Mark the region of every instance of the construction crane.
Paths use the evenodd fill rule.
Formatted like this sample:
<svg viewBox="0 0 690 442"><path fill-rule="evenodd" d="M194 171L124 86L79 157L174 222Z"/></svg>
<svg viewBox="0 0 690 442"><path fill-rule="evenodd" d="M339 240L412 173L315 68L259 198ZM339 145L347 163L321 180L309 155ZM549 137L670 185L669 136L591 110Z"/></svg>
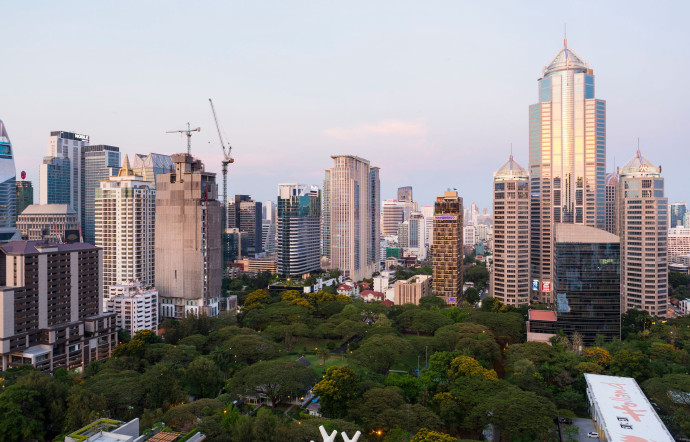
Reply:
<svg viewBox="0 0 690 442"><path fill-rule="evenodd" d="M227 149L223 138L213 103L211 97L209 100L218 134L220 143L222 148L224 157L221 163L222 164L223 186L223 203L224 207L228 202L227 195L227 172L228 164L234 163L234 159L231 156L231 152L232 148L230 144L227 144Z"/></svg>
<svg viewBox="0 0 690 442"><path fill-rule="evenodd" d="M166 131L166 133L181 133L186 135L187 137L187 154L191 156L191 140L192 132L200 132L200 127L195 128L191 130L190 124L188 121L187 125L187 129L185 130L176 130Z"/></svg>

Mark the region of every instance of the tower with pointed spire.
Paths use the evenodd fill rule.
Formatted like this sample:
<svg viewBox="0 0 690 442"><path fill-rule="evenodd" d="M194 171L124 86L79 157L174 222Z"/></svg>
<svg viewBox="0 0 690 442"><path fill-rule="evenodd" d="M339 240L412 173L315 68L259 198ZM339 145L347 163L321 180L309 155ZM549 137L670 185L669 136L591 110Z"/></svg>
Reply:
<svg viewBox="0 0 690 442"><path fill-rule="evenodd" d="M528 304L530 295L529 266L530 249L529 244L529 222L530 208L529 173L515 161L511 152L509 159L499 170L494 173L493 206L493 253L494 257L490 285L493 297L508 305L517 307Z"/></svg>
<svg viewBox="0 0 690 442"><path fill-rule="evenodd" d="M552 304L553 268L553 223L572 223L601 228L605 226L606 110L606 102L595 98L594 75L588 64L570 48L564 38L563 47L543 70L543 76L538 81L539 101L529 108L530 136L529 168L531 199L531 223L530 234L531 250L532 300Z"/></svg>
<svg viewBox="0 0 690 442"><path fill-rule="evenodd" d="M660 176L661 168L656 166L643 156L638 148L634 157L618 170L619 179L617 192L618 208L618 227L621 244L621 311L625 312L630 309L647 310L651 315L666 316L668 305L668 273L667 251L668 221L668 200L664 195L664 179Z"/></svg>
<svg viewBox="0 0 690 442"><path fill-rule="evenodd" d="M94 216L94 228L95 244L103 249L103 304L105 309L110 298L115 295L114 286L134 281L139 283L144 287L152 287L155 282L155 240L154 236L155 220L155 190L152 183L135 174L130 164L128 156L126 154L118 174L100 182L99 188L95 189L94 196L95 211ZM153 313L157 316L157 306L153 305Z"/></svg>

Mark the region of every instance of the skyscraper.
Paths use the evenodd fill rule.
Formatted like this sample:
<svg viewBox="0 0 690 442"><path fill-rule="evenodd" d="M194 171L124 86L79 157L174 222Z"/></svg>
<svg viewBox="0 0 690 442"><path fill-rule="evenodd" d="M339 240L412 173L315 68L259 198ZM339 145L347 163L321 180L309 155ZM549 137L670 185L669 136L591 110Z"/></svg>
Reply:
<svg viewBox="0 0 690 442"><path fill-rule="evenodd" d="M214 173L206 172L202 163L188 154L174 154L172 158L175 168L174 172L158 175L156 185L155 258L155 280L159 295L161 317L180 318L190 314L218 315L222 281L221 206L217 198L218 191Z"/></svg>
<svg viewBox="0 0 690 442"><path fill-rule="evenodd" d="M50 204L63 204L71 206L76 212L76 208L72 204L72 189L71 178L72 174L70 158L54 157L47 156L43 158L43 163L39 165L39 204L43 205Z"/></svg>
<svg viewBox="0 0 690 442"><path fill-rule="evenodd" d="M678 227L683 227L684 216L687 211L687 204L684 202L676 202L670 206L670 228Z"/></svg>
<svg viewBox="0 0 690 442"><path fill-rule="evenodd" d="M132 168L135 175L140 176L146 181L153 183L154 190L155 188L156 175L170 173L174 168L171 156L154 153L148 154L136 154L133 159Z"/></svg>
<svg viewBox="0 0 690 442"><path fill-rule="evenodd" d="M382 216L381 229L383 235L398 235L398 230L399 226L405 219L405 203L395 200L385 200L382 205Z"/></svg>
<svg viewBox="0 0 690 442"><path fill-rule="evenodd" d="M84 241L93 244L95 241L95 195L96 189L100 187L100 182L107 179L112 176L117 174L120 164L120 153L118 147L103 145L91 145L83 147L82 156L82 203L81 218Z"/></svg>
<svg viewBox="0 0 690 442"><path fill-rule="evenodd" d="M359 157L348 155L333 155L334 164L331 169L326 169L323 192L324 203L323 210L323 251L326 264L331 268L339 268L345 276L357 281L369 277L378 269L380 254L380 219L379 215L380 193L379 168L370 166L369 161Z"/></svg>
<svg viewBox="0 0 690 442"><path fill-rule="evenodd" d="M70 204L77 213L80 219L83 219L82 208L83 210L82 173L83 166L82 161L83 147L89 144L89 136L65 131L52 131L48 139L47 155L44 159L44 164L50 164L56 166L52 168L48 167L42 168L40 183L41 190L39 194L41 204ZM55 183L58 178L51 176L49 172L56 172L62 174L64 165L69 165L69 172L70 176L69 183L69 190L70 200L67 202L52 198L49 192L51 190L50 183ZM60 162L54 163L50 158L65 158L69 160L69 163ZM45 196L44 193L44 180L45 182ZM44 173L49 173L44 177ZM59 189L60 194L63 189Z"/></svg>
<svg viewBox="0 0 690 442"><path fill-rule="evenodd" d="M604 230L610 233L617 235L617 216L618 212L617 197L617 191L619 178L617 172L606 174L605 181L605 219Z"/></svg>
<svg viewBox="0 0 690 442"><path fill-rule="evenodd" d="M412 186L405 186L403 187L399 187L397 191L397 200L403 202L412 202L413 200L413 191Z"/></svg>
<svg viewBox="0 0 690 442"><path fill-rule="evenodd" d="M645 310L654 315L665 316L668 304L668 264L667 260L668 202L664 195L664 180L660 176L660 167L656 167L638 151L636 155L619 170L618 202L619 206L618 219L621 247L621 275L622 293L621 308L622 312L632 309Z"/></svg>
<svg viewBox="0 0 690 442"><path fill-rule="evenodd" d="M531 278L537 281L537 289L532 291L532 298L540 302L553 303L553 297L550 290L553 283L552 266L553 223L572 223L604 228L605 222L606 102L595 98L594 77L592 69L564 42L564 46L543 71L543 76L539 80L539 103L532 105L529 110L530 130L530 154L529 163L531 198Z"/></svg>
<svg viewBox="0 0 690 442"><path fill-rule="evenodd" d="M26 207L33 204L33 187L31 181L16 181L16 212L17 216L23 212Z"/></svg>
<svg viewBox="0 0 690 442"><path fill-rule="evenodd" d="M242 232L246 233L247 245L248 253L252 256L263 252L263 240L262 203L255 201L248 195L235 195L235 200L227 203L227 218L228 228L238 228Z"/></svg>
<svg viewBox="0 0 690 442"><path fill-rule="evenodd" d="M298 276L318 270L320 266L320 257L321 193L317 187L298 184L280 184L277 205L277 235L278 239L277 250L277 268L279 275L287 277Z"/></svg>
<svg viewBox="0 0 690 442"><path fill-rule="evenodd" d="M16 222L16 171L13 156L13 149L4 124L0 119L0 240L9 240L12 236L16 236L16 232L14 229Z"/></svg>
<svg viewBox="0 0 690 442"><path fill-rule="evenodd" d="M511 155L509 159L494 175L493 203L494 255L491 276L491 284L492 296L507 305L516 306L529 304L530 287L529 270L530 249L529 244L529 173L515 161Z"/></svg>
<svg viewBox="0 0 690 442"><path fill-rule="evenodd" d="M448 303L455 304L462 297L463 261L463 201L456 191L449 190L441 197L437 197L434 209L433 242L432 250L433 272L433 291L434 295L443 297Z"/></svg>
<svg viewBox="0 0 690 442"><path fill-rule="evenodd" d="M155 242L154 238L155 214L155 191L152 183L134 174L126 154L118 175L100 182L100 187L95 190L95 232L95 245L103 249L103 302L105 307L111 296L111 287L131 281L138 281L144 288L153 286L155 281Z"/></svg>

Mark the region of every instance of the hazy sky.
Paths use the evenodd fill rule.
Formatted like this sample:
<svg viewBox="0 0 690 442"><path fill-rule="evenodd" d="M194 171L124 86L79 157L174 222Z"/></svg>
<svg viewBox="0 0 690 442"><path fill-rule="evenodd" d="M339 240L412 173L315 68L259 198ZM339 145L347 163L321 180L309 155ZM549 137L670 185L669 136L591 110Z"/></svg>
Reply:
<svg viewBox="0 0 690 442"><path fill-rule="evenodd" d="M230 168L229 194L248 193L261 200L275 199L278 182L296 182L322 185L323 169L332 166L331 154L358 154L381 168L382 199L394 198L397 186L413 185L415 198L424 205L451 186L458 189L466 202L490 206L492 173L508 158L511 142L516 160L526 167L528 150L528 106L537 101L537 78L562 46L563 26L567 22L568 45L595 69L597 97L607 101L608 171L633 157L639 136L642 153L663 169L669 201L690 199L688 128L690 120L689 3L636 1L549 2L527 1L221 1L128 1L0 2L3 36L0 46L0 114L14 146L17 172L24 170L38 187L38 165L46 152L46 141L51 129L90 134L92 143L118 145L123 153L173 153L185 150L185 138L164 131L183 128L187 121L203 129L193 137L192 153L202 158L208 170L220 171L221 152L207 98L212 97L237 161Z"/></svg>

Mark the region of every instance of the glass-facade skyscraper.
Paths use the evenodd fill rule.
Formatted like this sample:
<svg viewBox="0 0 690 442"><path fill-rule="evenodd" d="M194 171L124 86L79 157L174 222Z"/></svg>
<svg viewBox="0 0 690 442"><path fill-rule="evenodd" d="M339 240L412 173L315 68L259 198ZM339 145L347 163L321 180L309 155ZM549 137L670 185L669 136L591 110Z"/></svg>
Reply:
<svg viewBox="0 0 690 442"><path fill-rule="evenodd" d="M43 163L39 165L39 204L64 204L69 205L76 210L72 205L71 190L71 163L69 158L55 157L48 156L43 158Z"/></svg>
<svg viewBox="0 0 690 442"><path fill-rule="evenodd" d="M120 153L118 147L103 145L83 146L82 157L82 198L83 206L81 212L81 216L84 241L91 244L95 244L95 197L96 189L100 188L100 182L118 174L120 167Z"/></svg>
<svg viewBox="0 0 690 442"><path fill-rule="evenodd" d="M571 223L600 228L605 227L606 102L595 98L594 76L591 68L564 42L564 46L544 70L542 78L538 80L539 102L529 108L530 134L530 150L529 161L531 200L531 252L530 265L532 277L532 301L553 303L552 247L554 223Z"/></svg>
<svg viewBox="0 0 690 442"><path fill-rule="evenodd" d="M320 257L321 192L318 187L298 184L280 184L277 205L277 269L279 274L286 277L299 276L318 270L320 266Z"/></svg>
<svg viewBox="0 0 690 442"><path fill-rule="evenodd" d="M4 124L0 119L0 229L4 230L11 229L6 232L10 235L16 224L16 171L13 156L13 151L11 143Z"/></svg>

